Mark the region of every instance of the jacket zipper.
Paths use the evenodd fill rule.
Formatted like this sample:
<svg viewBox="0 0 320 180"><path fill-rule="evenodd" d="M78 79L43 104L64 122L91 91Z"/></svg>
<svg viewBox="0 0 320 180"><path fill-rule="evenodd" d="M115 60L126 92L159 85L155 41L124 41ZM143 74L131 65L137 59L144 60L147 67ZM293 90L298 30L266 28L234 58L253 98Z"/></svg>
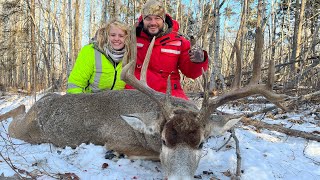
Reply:
<svg viewBox="0 0 320 180"><path fill-rule="evenodd" d="M112 60L114 64L114 68L115 70L113 83L110 89L110 90L114 90L113 89L115 85L117 76L116 63Z"/></svg>
<svg viewBox="0 0 320 180"><path fill-rule="evenodd" d="M112 86L111 86L110 90L113 90L114 87L116 82L117 72L116 68L117 64L117 63L113 61L113 59L98 48L94 48L96 49L102 54L106 57L107 60L109 60L109 57L112 62L114 67L115 73L115 74Z"/></svg>

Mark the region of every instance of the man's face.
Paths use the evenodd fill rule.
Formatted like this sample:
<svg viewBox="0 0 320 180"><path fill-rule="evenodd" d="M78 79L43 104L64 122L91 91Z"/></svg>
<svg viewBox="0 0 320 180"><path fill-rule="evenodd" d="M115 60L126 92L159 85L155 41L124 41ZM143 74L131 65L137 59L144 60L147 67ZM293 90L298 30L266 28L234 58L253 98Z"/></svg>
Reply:
<svg viewBox="0 0 320 180"><path fill-rule="evenodd" d="M154 15L150 15L146 17L145 17L143 21L144 26L144 30L146 30L150 35L155 36L162 30L164 26L164 22L162 18L159 16Z"/></svg>

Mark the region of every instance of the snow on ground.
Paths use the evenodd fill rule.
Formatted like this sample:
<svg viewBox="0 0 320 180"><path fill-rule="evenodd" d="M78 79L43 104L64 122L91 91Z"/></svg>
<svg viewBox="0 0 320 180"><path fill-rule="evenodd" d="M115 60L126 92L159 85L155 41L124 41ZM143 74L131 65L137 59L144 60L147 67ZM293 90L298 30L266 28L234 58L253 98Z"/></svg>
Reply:
<svg viewBox="0 0 320 180"><path fill-rule="evenodd" d="M8 126L12 119L10 118L0 123L0 180L1 175L5 177L14 176L17 170L22 176L26 177L28 173L35 175L40 179L56 179L62 176L67 177L78 177L81 179L126 179L162 179L162 171L160 162L156 162L144 160L130 160L125 158L110 160L103 158L107 151L104 147L91 144L83 144L75 149L68 147L64 149L56 147L50 144L32 145L17 139L10 138L7 132ZM313 180L320 179L320 142L306 140L301 138L291 137L281 133L267 130L262 130L257 133L253 127L237 125L236 134L240 142L240 148L242 160L242 175L241 179L246 180L281 180ZM237 160L235 152L235 144L233 139L225 146L221 150L217 151L227 140L231 134L227 133L220 137L210 138L203 148L203 155L195 175L199 179L218 179L225 180L230 179L228 172L235 173ZM320 132L320 121L313 112L319 113L319 106L313 105L304 105L299 112L293 112L276 115L274 119L259 115L255 117L271 124L282 124L288 127L309 132L315 131ZM4 98L0 99L0 115L22 104L26 105L27 110L29 109L34 100L31 96L11 95ZM224 106L222 110L226 112L238 113L241 111L252 111L267 106L265 105L251 105L245 110L240 107L229 108Z"/></svg>

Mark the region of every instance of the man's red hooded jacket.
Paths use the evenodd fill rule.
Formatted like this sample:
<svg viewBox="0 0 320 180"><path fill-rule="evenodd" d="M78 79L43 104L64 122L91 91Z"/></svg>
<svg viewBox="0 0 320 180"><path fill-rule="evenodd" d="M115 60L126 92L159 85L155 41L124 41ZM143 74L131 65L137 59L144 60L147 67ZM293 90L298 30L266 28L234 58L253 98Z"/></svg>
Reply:
<svg viewBox="0 0 320 180"><path fill-rule="evenodd" d="M167 13L165 22L166 22L168 26L168 30L161 36L156 38L154 46L152 52L149 65L147 71L147 83L150 87L159 92L165 93L167 86L167 79L170 74L171 76L171 81L172 95L181 98L188 99L181 86L180 81L180 73L184 74L186 77L194 79L202 75L202 69L207 70L208 68L208 56L206 51L204 51L205 58L204 62L200 63L195 63L190 60L189 54L190 46L190 42L182 36L178 34L179 26L178 22L174 20ZM139 80L142 65L152 38L147 35L143 30L143 26L142 17L139 18L139 23L136 30L137 36L137 61L135 71L135 75ZM132 87L126 84L126 89L131 89Z"/></svg>

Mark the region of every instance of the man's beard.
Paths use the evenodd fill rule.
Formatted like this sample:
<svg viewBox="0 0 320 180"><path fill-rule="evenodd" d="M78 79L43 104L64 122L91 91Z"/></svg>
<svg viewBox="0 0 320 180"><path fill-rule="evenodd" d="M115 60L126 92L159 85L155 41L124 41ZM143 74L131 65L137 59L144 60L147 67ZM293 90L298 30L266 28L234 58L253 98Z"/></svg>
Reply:
<svg viewBox="0 0 320 180"><path fill-rule="evenodd" d="M153 37L156 36L156 37L161 33L163 32L163 28L159 28L159 31L157 33L153 34L150 33L148 29L148 27L143 27L143 32L145 32L149 37Z"/></svg>

